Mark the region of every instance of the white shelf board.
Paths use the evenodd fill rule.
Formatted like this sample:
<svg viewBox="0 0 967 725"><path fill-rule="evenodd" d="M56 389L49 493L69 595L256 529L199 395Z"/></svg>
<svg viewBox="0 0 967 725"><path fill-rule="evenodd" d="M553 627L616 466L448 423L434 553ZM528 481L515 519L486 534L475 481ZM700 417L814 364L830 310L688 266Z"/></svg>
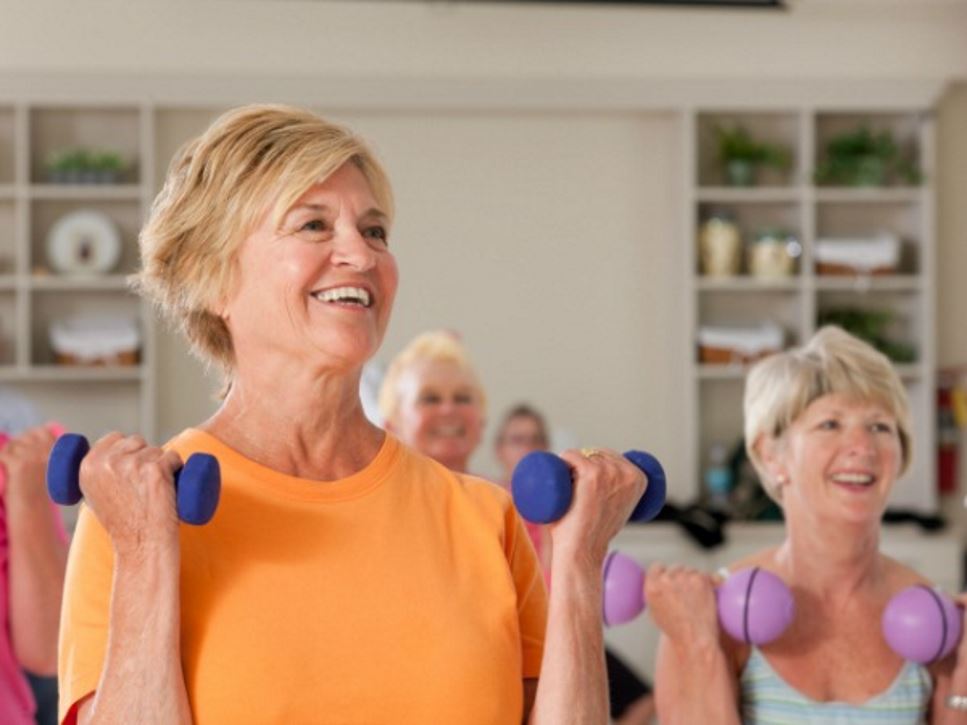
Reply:
<svg viewBox="0 0 967 725"><path fill-rule="evenodd" d="M923 289L923 281L917 275L891 275L887 276L817 276L815 280L816 290L821 291L841 291L863 293L874 291L882 291L915 292Z"/></svg>
<svg viewBox="0 0 967 725"><path fill-rule="evenodd" d="M697 200L701 202L740 203L746 202L751 203L784 202L795 203L801 200L801 190L793 185L788 187L701 187L697 189L696 194Z"/></svg>
<svg viewBox="0 0 967 725"><path fill-rule="evenodd" d="M698 380L723 381L743 381L750 365L732 364L696 364L695 369ZM915 363L910 364L898 364L894 366L899 376L903 379L909 381L916 381L922 377L922 365Z"/></svg>
<svg viewBox="0 0 967 725"><path fill-rule="evenodd" d="M30 277L29 285L33 290L50 291L92 291L113 290L126 291L128 287L126 275L110 274L112 275L72 276L44 275L37 275Z"/></svg>
<svg viewBox="0 0 967 725"><path fill-rule="evenodd" d="M29 187L29 196L35 200L74 201L94 201L139 200L142 192L141 186L134 184L108 185L92 184L34 184Z"/></svg>
<svg viewBox="0 0 967 725"><path fill-rule="evenodd" d="M138 382L142 379L143 371L142 366L87 367L76 366L37 365L28 367L0 366L0 381L13 382L63 382L67 383L84 382Z"/></svg>
<svg viewBox="0 0 967 725"><path fill-rule="evenodd" d="M740 275L732 277L710 277L696 276L696 288L701 291L726 292L766 292L770 291L783 292L794 292L801 289L802 283L800 277L776 278L758 278L746 275Z"/></svg>
<svg viewBox="0 0 967 725"><path fill-rule="evenodd" d="M915 203L921 200L922 190L918 187L882 187L836 188L816 187L815 192L815 198L817 202L824 203Z"/></svg>
<svg viewBox="0 0 967 725"><path fill-rule="evenodd" d="M11 201L15 199L16 195L16 187L12 184L0 183L0 201Z"/></svg>

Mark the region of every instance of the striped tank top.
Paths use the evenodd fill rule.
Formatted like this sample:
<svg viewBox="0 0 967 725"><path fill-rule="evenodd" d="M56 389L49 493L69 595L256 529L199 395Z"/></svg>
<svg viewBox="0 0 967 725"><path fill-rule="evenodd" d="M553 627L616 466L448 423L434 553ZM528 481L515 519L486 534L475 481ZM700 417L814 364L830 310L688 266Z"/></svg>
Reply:
<svg viewBox="0 0 967 725"><path fill-rule="evenodd" d="M916 725L924 723L933 687L931 678L925 667L912 662L905 662L896 678L888 688L860 705L837 702L820 702L803 695L788 684L778 675L758 649L753 647L740 679L743 724L748 725L842 725L860 723L875 723L879 725Z"/></svg>

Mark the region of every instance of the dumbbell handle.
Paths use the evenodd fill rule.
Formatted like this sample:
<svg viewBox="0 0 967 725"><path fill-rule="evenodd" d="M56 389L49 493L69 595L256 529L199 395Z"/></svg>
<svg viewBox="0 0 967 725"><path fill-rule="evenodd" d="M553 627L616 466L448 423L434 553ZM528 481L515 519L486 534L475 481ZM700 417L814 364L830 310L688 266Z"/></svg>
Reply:
<svg viewBox="0 0 967 725"><path fill-rule="evenodd" d="M184 466L175 472L174 479L176 490L178 515L183 522L195 525L205 524L213 517L218 504L220 493L220 469L217 459L210 454L196 453L189 457ZM56 442L50 456L47 471L47 484L50 497L57 503L63 505L75 505L83 496L80 488L79 475L81 461L91 448L83 435L67 433L61 436Z"/></svg>
<svg viewBox="0 0 967 725"><path fill-rule="evenodd" d="M512 492L516 507L524 518L534 523L550 523L558 520L568 511L573 498L573 483L571 470L564 460L550 452L536 451L528 454L517 465L512 476ZM655 517L664 505L666 492L666 479L664 469L655 457L645 452L632 450L623 454L626 458L644 472L648 480L647 488L630 516L632 521L648 521Z"/></svg>
<svg viewBox="0 0 967 725"><path fill-rule="evenodd" d="M760 567L753 567L733 572L716 590L718 617L723 628L737 641L761 645L773 640L784 632L794 617L794 600L788 588L778 576ZM644 593L645 570L629 557L617 552L611 552L606 559L603 572L603 613L605 624L610 626L630 621L643 611L646 605Z"/></svg>
<svg viewBox="0 0 967 725"><path fill-rule="evenodd" d="M52 422L45 425L51 434L58 437L64 433L64 428L60 423ZM6 467L0 464L0 493L5 492L6 482ZM4 447L10 438L6 433L0 433L0 448Z"/></svg>

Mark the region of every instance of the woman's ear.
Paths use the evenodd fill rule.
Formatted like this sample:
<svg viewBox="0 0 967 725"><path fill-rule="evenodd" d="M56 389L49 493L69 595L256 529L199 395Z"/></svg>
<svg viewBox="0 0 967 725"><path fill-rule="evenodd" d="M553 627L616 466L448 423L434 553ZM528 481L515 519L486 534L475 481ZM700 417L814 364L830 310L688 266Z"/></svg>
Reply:
<svg viewBox="0 0 967 725"><path fill-rule="evenodd" d="M754 446L754 447L762 463L763 467L773 481L780 486L787 484L789 480L783 453L784 447L781 440L761 433Z"/></svg>

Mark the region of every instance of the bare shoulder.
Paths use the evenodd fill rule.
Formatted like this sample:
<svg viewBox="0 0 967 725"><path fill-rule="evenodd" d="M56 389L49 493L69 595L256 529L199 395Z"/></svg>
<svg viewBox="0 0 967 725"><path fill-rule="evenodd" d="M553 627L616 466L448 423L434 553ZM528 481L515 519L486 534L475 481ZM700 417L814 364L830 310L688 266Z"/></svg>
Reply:
<svg viewBox="0 0 967 725"><path fill-rule="evenodd" d="M932 586L932 582L914 569L884 554L880 554L879 558L889 590L893 593L897 592L907 587L919 584Z"/></svg>
<svg viewBox="0 0 967 725"><path fill-rule="evenodd" d="M781 573L777 559L778 546L758 551L732 563L727 568L730 574L746 568L759 567L767 570L781 576Z"/></svg>

